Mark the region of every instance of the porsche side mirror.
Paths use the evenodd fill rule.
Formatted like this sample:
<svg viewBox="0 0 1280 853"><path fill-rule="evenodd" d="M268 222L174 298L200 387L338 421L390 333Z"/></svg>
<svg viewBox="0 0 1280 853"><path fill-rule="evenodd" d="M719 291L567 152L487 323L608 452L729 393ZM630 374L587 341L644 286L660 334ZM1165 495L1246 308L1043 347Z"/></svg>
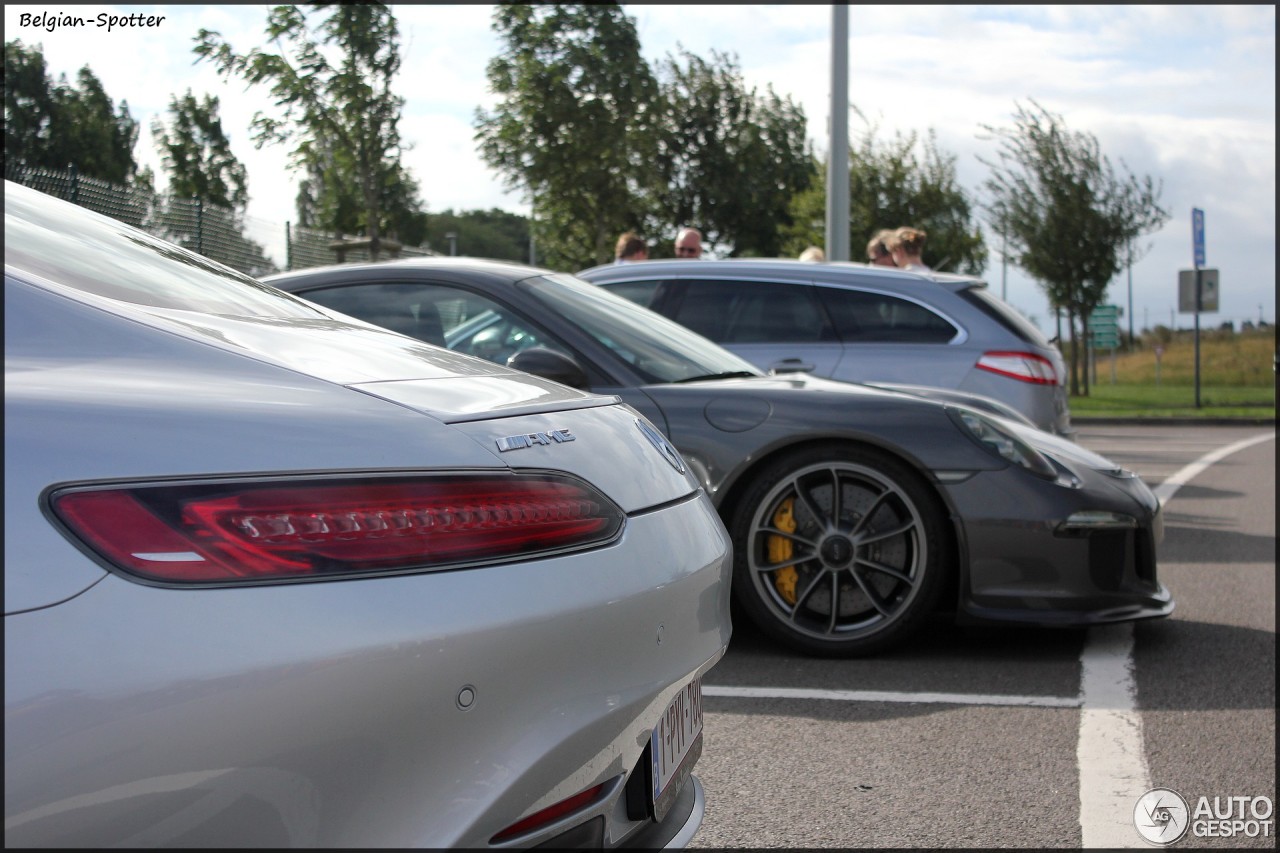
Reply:
<svg viewBox="0 0 1280 853"><path fill-rule="evenodd" d="M588 389L588 379L584 370L573 358L561 352L540 346L534 346L523 350L511 356L506 363L508 367L552 380L571 387L583 390Z"/></svg>

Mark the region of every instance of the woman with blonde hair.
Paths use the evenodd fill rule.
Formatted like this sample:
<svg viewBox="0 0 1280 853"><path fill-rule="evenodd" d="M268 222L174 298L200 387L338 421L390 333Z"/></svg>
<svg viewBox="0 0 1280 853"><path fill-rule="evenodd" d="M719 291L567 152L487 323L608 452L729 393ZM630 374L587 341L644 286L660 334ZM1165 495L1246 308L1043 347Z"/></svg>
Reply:
<svg viewBox="0 0 1280 853"><path fill-rule="evenodd" d="M893 234L892 230L882 229L871 238L867 246L868 264L892 267L896 266L888 247L888 241Z"/></svg>
<svg viewBox="0 0 1280 853"><path fill-rule="evenodd" d="M901 269L920 271L930 271L930 267L923 262L922 257L923 246L927 234L922 230L906 226L897 229L887 238L886 242L896 266Z"/></svg>

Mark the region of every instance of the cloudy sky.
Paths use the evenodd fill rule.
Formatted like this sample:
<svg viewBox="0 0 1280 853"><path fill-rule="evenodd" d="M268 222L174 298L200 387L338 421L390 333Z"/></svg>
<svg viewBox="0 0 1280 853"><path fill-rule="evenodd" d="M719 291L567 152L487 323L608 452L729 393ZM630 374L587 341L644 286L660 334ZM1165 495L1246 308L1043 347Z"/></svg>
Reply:
<svg viewBox="0 0 1280 853"><path fill-rule="evenodd" d="M976 202L996 146L983 127L1010 127L1016 106L1033 100L1062 117L1069 129L1093 134L1114 164L1163 181L1162 203L1171 215L1140 261L1113 281L1108 300L1132 315L1136 331L1160 323L1190 329L1194 316L1178 313L1177 271L1193 266L1191 209L1205 211L1206 267L1220 270L1220 311L1201 316L1201 328L1245 320L1275 322L1275 6L1140 5L1136 6L854 6L849 7L849 134L854 141L874 126L882 139L897 132L936 133L940 150L956 155L959 178ZM262 45L267 6L111 6L5 5L5 39L41 45L54 78L89 64L115 102L125 99L142 128L135 158L162 174L148 128L176 93L216 94L235 153L249 169L253 236L271 248L293 215L296 185L283 146L255 150L247 131L255 111L272 109L263 91L221 79L207 63L194 63L193 38L200 28L218 31L239 51ZM406 100L401 134L413 147L404 160L419 182L429 211L501 208L527 215L528 205L481 162L474 141L474 111L494 105L484 70L500 46L491 28L492 7L480 5L407 5L394 7L401 27L403 68L396 89ZM829 129L832 7L824 5L627 5L649 61L662 59L679 46L709 58L712 48L736 56L750 85L790 97L805 109L816 150L825 154ZM994 290L1052 334L1052 320L1038 287L1014 266L1001 264L996 243L985 275ZM135 26L98 26L99 15L138 15Z"/></svg>

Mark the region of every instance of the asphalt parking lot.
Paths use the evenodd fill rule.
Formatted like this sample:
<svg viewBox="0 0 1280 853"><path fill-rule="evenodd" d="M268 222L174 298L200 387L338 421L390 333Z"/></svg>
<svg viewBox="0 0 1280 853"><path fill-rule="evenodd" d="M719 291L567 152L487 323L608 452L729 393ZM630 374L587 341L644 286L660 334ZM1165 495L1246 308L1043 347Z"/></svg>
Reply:
<svg viewBox="0 0 1280 853"><path fill-rule="evenodd" d="M818 660L782 652L738 619L729 653L706 680L706 747L697 771L707 790L707 817L692 847L1142 847L1149 846L1133 823L1141 795L1158 786L1180 792L1192 814L1204 798L1209 808L1246 810L1238 827L1209 815L1179 843L1184 846L1275 847L1274 826L1247 813L1275 801L1275 453L1274 426L1149 426L1083 425L1078 441L1141 474L1165 500L1166 537L1160 552L1160 573L1179 603L1169 619L1097 629L1055 631L937 626L896 654L865 660Z"/></svg>

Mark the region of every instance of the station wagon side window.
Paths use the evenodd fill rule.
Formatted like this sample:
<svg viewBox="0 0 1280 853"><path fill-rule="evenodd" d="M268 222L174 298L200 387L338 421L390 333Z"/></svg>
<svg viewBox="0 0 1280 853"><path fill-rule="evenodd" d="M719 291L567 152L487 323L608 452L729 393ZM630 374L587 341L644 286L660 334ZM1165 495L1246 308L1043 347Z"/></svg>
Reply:
<svg viewBox="0 0 1280 853"><path fill-rule="evenodd" d="M885 293L833 287L820 287L819 291L822 299L832 316L842 340L847 343L882 343L945 344L956 338L960 331L953 323L921 304Z"/></svg>
<svg viewBox="0 0 1280 853"><path fill-rule="evenodd" d="M611 282L599 286L611 292L643 307L653 308L660 295L660 290L667 282L657 279L647 280Z"/></svg>
<svg viewBox="0 0 1280 853"><path fill-rule="evenodd" d="M837 341L835 329L811 286L806 284L739 280L691 280L686 281L686 289L679 304L667 311L677 322L717 342L727 344L764 343L808 343Z"/></svg>

